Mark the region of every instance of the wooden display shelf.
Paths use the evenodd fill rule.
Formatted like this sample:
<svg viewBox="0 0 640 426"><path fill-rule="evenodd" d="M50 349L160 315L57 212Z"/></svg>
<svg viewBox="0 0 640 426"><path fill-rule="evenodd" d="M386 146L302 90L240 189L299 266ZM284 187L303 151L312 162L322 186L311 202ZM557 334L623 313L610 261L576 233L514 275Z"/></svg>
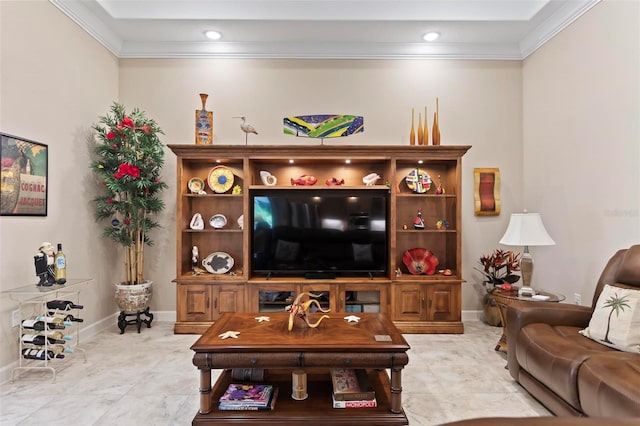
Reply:
<svg viewBox="0 0 640 426"><path fill-rule="evenodd" d="M345 145L209 145L173 144L168 146L177 156L176 240L177 300L178 321L174 331L201 333L205 324L212 325L223 312L251 313L259 311L260 291L329 292L331 311L340 315L346 312L345 291L370 289L380 294L380 313L388 315L404 332L462 332L461 312L462 254L462 158L471 146ZM384 276L363 277L310 278L301 273L295 277L265 276L254 272L252 217L253 213L252 197L276 195L281 191L306 192L335 197L350 197L362 193L384 195L387 200L387 270ZM201 257L216 251L226 252L235 259L234 276L207 274L197 277L191 276L191 255L193 245L198 247ZM406 250L420 247L430 249L440 261L439 269L451 269L454 276L410 276L401 258ZM212 194L210 188L205 184L206 195L191 194L188 189L188 180L198 177L207 183L211 169L218 166L228 167L234 175L234 186L241 188L241 193ZM428 173L432 181L430 189L425 193L414 193L407 184L406 177L417 168ZM225 214L229 223L222 229L212 229L207 221L212 214ZM318 180L314 186L292 186L290 181L304 175L312 175ZM202 213L206 229L199 231L189 230L189 224L195 213ZM227 288L222 298L227 301L223 308L216 302L218 288L238 284L237 294ZM260 171L267 171L278 178L275 186L262 185ZM365 186L361 179L371 173L377 173L381 178L372 186ZM413 230L413 223L418 211L422 212L425 230ZM325 181L333 178L345 180L344 186L326 186ZM449 229L437 229L437 223L442 220L449 221ZM243 230L237 226L237 220L242 215L245 221ZM440 183L446 193L435 194ZM334 212L322 212L322 218L329 218ZM433 303L425 296L434 292ZM396 269L401 269L402 277L396 277Z"/></svg>

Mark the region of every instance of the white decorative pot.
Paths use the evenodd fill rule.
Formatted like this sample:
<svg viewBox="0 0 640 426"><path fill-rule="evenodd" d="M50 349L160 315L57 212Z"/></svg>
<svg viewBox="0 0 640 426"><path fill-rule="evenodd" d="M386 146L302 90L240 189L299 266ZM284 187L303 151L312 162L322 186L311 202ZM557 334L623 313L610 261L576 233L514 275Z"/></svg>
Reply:
<svg viewBox="0 0 640 426"><path fill-rule="evenodd" d="M149 307L152 295L152 281L145 281L143 284L133 285L116 284L115 298L118 306L121 312L130 313L134 313L142 311Z"/></svg>

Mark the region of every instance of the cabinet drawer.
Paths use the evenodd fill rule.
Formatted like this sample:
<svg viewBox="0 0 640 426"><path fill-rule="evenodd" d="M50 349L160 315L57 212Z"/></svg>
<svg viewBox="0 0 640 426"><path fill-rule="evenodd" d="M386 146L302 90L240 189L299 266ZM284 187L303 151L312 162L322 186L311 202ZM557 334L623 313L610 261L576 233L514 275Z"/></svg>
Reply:
<svg viewBox="0 0 640 426"><path fill-rule="evenodd" d="M300 366L301 358L300 353L295 352L289 353L264 353L260 354L250 353L200 353L195 355L194 360L194 365L201 367L200 363L204 362L203 366L214 368L262 368L289 367L294 368Z"/></svg>
<svg viewBox="0 0 640 426"><path fill-rule="evenodd" d="M394 366L394 354L390 353L304 353L303 358L303 363L305 367L339 367L358 368L373 367L384 368ZM398 359L395 359L395 366L400 363Z"/></svg>

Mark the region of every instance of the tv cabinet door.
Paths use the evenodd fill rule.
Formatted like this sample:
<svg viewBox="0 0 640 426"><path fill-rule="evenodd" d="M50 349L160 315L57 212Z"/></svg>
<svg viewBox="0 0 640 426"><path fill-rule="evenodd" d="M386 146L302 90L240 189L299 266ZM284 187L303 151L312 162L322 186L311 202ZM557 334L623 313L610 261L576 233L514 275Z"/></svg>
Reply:
<svg viewBox="0 0 640 426"><path fill-rule="evenodd" d="M245 295L244 284L232 284L218 285L216 284L212 286L212 291L213 319L216 320L224 313L235 313L244 312L245 304Z"/></svg>
<svg viewBox="0 0 640 426"><path fill-rule="evenodd" d="M347 314L368 313L381 313L386 314L389 312L388 293L389 284L373 284L365 283L361 284L351 283L346 283L341 286L338 304L338 310Z"/></svg>
<svg viewBox="0 0 640 426"><path fill-rule="evenodd" d="M300 286L295 283L275 283L271 284L263 283L247 283L249 305L247 312L269 313L276 312L285 312L286 306L290 305L300 290Z"/></svg>
<svg viewBox="0 0 640 426"><path fill-rule="evenodd" d="M178 322L196 322L213 321L212 300L211 286L203 284L178 284L178 303L179 301L178 318Z"/></svg>
<svg viewBox="0 0 640 426"><path fill-rule="evenodd" d="M398 284L394 285L393 296L393 318L397 321L424 321L427 319L426 312L426 298L425 285L417 283L415 284Z"/></svg>
<svg viewBox="0 0 640 426"><path fill-rule="evenodd" d="M427 321L461 321L461 305L460 284L431 284L426 287L427 301Z"/></svg>

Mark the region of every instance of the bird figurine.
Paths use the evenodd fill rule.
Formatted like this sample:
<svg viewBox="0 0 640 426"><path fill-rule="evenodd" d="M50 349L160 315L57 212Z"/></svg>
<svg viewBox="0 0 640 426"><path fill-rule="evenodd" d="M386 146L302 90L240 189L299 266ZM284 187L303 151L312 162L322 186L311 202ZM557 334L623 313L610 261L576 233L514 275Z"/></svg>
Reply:
<svg viewBox="0 0 640 426"><path fill-rule="evenodd" d="M243 132L245 132L245 144L249 143L248 142L248 135L249 133L258 134L254 127L251 125L246 123L246 117L244 116L238 116L232 118L240 118L242 121L240 127Z"/></svg>

